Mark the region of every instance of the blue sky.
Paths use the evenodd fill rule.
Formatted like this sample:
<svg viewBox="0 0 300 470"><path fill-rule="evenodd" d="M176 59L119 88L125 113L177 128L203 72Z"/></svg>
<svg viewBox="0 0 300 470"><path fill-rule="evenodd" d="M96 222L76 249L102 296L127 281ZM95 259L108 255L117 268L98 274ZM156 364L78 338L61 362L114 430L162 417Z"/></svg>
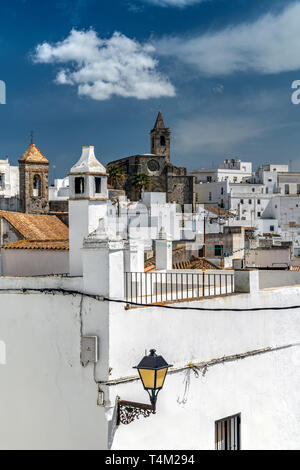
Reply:
<svg viewBox="0 0 300 470"><path fill-rule="evenodd" d="M284 0L61 0L54 1L13 0L1 3L0 30L0 79L7 83L7 104L0 106L0 159L7 154L14 165L28 144L30 131L34 130L35 142L56 168L56 176L63 176L80 156L81 145L95 145L97 158L104 164L116 158L149 151L149 133L159 108L172 132L172 162L190 169L214 165L229 157L253 160L255 166L261 163L293 161L293 170L300 170L300 107L291 103L291 83L300 78L300 2Z"/></svg>

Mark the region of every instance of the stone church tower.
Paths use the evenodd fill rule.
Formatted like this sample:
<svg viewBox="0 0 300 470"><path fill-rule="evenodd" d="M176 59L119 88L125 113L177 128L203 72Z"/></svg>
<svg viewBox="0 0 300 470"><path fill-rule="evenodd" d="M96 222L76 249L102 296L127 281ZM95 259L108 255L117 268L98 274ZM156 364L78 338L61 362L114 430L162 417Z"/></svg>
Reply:
<svg viewBox="0 0 300 470"><path fill-rule="evenodd" d="M154 127L150 132L151 142L151 154L162 156L164 156L167 162L170 163L170 133L171 135L170 129L166 127L163 117L160 111L159 111Z"/></svg>
<svg viewBox="0 0 300 470"><path fill-rule="evenodd" d="M49 210L48 187L48 172L49 162L37 147L32 140L30 144L22 156L19 161L20 200L20 211L25 213L36 214L48 214Z"/></svg>

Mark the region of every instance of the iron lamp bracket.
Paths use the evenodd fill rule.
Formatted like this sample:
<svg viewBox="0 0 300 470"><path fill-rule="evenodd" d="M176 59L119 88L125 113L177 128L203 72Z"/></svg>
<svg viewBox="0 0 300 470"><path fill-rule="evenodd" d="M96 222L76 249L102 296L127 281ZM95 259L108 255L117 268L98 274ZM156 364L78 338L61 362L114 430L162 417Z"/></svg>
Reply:
<svg viewBox="0 0 300 470"><path fill-rule="evenodd" d="M117 425L121 424L129 424L141 416L145 418L151 416L151 414L155 414L155 408L151 405L122 400L118 400L117 405Z"/></svg>

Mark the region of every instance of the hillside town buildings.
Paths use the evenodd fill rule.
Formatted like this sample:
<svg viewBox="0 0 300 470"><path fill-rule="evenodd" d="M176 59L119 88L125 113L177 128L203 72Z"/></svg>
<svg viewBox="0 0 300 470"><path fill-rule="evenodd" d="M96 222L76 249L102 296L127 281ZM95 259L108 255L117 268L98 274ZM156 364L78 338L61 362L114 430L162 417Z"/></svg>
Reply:
<svg viewBox="0 0 300 470"><path fill-rule="evenodd" d="M218 169L192 171L192 176L180 175L184 195L192 180L192 190L185 205L185 196L177 199L176 191L168 192L168 177L174 184L177 168L170 168L169 133L160 114L151 136L152 155L138 157L146 164L153 160L171 171L160 174L162 186L154 186L131 199L127 190L108 186L108 168L98 159L94 146L84 146L73 162L68 175L48 188L48 160L32 141L19 162L19 192L6 186L8 198L19 197L19 206L11 210L0 210L0 401L0 449L214 449L218 450L263 449L298 449L300 432L299 372L300 268L298 253L298 215L297 176L283 166L263 166L253 174L251 164L229 159ZM157 400L155 409L135 368L143 360L147 389L151 390L151 375L146 367L150 360L167 366L156 369ZM63 210L51 210L51 200L58 204ZM61 218L63 212L68 214L67 225ZM193 203L194 189L198 200ZM11 171L7 162L5 172Z"/></svg>

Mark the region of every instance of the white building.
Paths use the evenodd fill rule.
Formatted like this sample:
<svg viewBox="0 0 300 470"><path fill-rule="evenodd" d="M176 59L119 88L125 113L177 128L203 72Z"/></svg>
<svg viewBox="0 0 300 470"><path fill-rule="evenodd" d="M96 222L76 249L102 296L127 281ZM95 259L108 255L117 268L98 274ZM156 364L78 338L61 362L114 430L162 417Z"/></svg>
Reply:
<svg viewBox="0 0 300 470"><path fill-rule="evenodd" d="M196 177L196 184L205 183L225 181L237 183L243 182L245 178L251 178L252 174L252 162L243 162L237 159L226 159L218 168L212 169L202 168L198 170L192 170L190 173L191 175Z"/></svg>
<svg viewBox="0 0 300 470"><path fill-rule="evenodd" d="M65 201L69 199L69 177L64 177L66 178L59 179L55 179L53 185L49 187L49 201Z"/></svg>
<svg viewBox="0 0 300 470"><path fill-rule="evenodd" d="M105 167L96 159L93 146L84 146L79 160L71 169L69 175L69 222L70 228L69 232L70 248L70 274L74 276L77 275L82 275L82 270L81 251L83 240L88 234L92 232L98 227L99 219L106 215L107 209L108 194L107 185L107 176Z"/></svg>
<svg viewBox="0 0 300 470"><path fill-rule="evenodd" d="M0 277L0 382L0 401L6 405L0 407L0 449L252 449L299 449L300 431L299 375L300 353L299 343L300 307L292 308L300 304L300 272L284 272L181 269L172 269L172 243L160 214L164 202L152 194L144 194L146 211L135 215L142 223L151 208L152 220L160 230L156 245L156 272L144 273L144 242L137 232L125 241L112 223L116 207L108 201L105 169L96 158L93 147L84 147L80 160L70 170L70 258L71 276L39 276L21 275ZM172 365L158 397L155 415L149 405L149 399L133 366L137 365L147 351L154 348ZM36 253L23 248L22 256L28 265L36 265ZM204 209L198 215L208 217L212 210ZM224 439L224 429L232 431L230 439ZM55 263L66 257L58 255Z"/></svg>
<svg viewBox="0 0 300 470"><path fill-rule="evenodd" d="M291 309L287 307L300 305L300 289L291 285L300 283L300 272L277 272L236 271L234 294L219 296L219 292L232 292L233 283L208 282L208 273L190 272L189 289L182 294L192 296L180 302L181 290L169 281L172 271L160 271L157 288L173 299L155 306L127 308L129 293L124 277L124 243L103 224L86 238L83 247L83 277L0 278L0 340L2 353L0 367L0 401L6 405L0 408L0 449L216 449L299 449L300 433L299 375L300 353L299 342L300 308ZM152 347L172 366L157 400L156 414L151 413L148 406L148 417L135 419L131 408L143 413L134 403L150 403L134 368ZM205 277L204 294L213 296L197 300L197 281ZM155 276L140 273L140 282L147 283ZM223 429L232 429L231 438L225 441ZM220 272L232 280L233 272ZM168 240L160 240L168 251Z"/></svg>
<svg viewBox="0 0 300 470"><path fill-rule="evenodd" d="M7 157L5 160L0 160L0 210L10 210L17 211L19 208L19 170L18 166L11 166Z"/></svg>

